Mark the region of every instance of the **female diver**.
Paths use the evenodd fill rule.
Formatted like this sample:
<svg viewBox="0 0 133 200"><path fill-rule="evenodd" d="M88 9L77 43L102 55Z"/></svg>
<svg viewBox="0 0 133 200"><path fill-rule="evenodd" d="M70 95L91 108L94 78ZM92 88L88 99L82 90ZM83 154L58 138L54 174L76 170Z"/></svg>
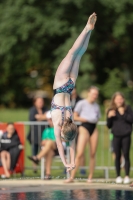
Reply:
<svg viewBox="0 0 133 200"><path fill-rule="evenodd" d="M94 28L97 18L96 13L93 13L89 18L87 24L77 39L74 44L60 64L56 72L54 82L53 88L54 92L54 96L51 105L51 111L52 119L54 127L54 131L56 139L57 147L62 161L65 167L67 168L67 172L75 168L75 138L77 134L77 127L73 122L72 115L72 111L70 101L70 94L72 91L75 85L76 80L78 75L80 59L86 50L88 45L91 32ZM63 140L70 143L70 164L67 164L64 153L63 145L62 144L62 140Z"/></svg>

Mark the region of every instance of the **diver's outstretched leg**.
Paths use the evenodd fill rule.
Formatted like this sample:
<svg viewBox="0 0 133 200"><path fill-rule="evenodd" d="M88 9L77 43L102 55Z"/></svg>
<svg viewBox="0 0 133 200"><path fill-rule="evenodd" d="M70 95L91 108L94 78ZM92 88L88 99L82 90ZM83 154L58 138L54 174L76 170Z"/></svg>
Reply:
<svg viewBox="0 0 133 200"><path fill-rule="evenodd" d="M81 57L82 56L86 49L84 50L81 48L87 45L88 46L89 39L91 30L95 29L94 28L95 23L97 18L95 13L93 13L89 18L87 24L75 42L72 47L69 51L64 59L63 59L58 68L55 75L54 85L54 89L55 88L60 85L61 82L65 82L67 78L69 78L73 67L74 61L79 54L81 53ZM77 71L74 70L72 73L74 74L75 71L75 77L77 77L78 72L78 68L77 66Z"/></svg>

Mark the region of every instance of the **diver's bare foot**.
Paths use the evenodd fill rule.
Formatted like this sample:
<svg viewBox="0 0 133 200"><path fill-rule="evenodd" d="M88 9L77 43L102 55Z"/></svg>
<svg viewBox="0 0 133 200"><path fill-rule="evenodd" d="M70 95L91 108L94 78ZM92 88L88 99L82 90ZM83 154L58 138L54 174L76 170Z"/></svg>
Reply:
<svg viewBox="0 0 133 200"><path fill-rule="evenodd" d="M66 180L65 179L64 183L73 183L73 181L74 183L73 178L70 178Z"/></svg>
<svg viewBox="0 0 133 200"><path fill-rule="evenodd" d="M10 173L7 171L5 174L6 178L10 178Z"/></svg>
<svg viewBox="0 0 133 200"><path fill-rule="evenodd" d="M87 26L87 30L93 30L97 19L96 13L92 13L94 14L90 15L89 19L88 20L86 28Z"/></svg>
<svg viewBox="0 0 133 200"><path fill-rule="evenodd" d="M92 183L92 179L88 178L90 179L87 179L87 183Z"/></svg>

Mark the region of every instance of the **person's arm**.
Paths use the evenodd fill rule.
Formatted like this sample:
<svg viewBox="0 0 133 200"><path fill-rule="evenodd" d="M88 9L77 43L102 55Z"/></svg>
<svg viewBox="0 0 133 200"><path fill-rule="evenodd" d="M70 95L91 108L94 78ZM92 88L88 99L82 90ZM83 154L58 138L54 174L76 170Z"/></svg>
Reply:
<svg viewBox="0 0 133 200"><path fill-rule="evenodd" d="M74 114L74 121L85 122L87 122L87 120L79 116L80 115L76 112L74 112L73 116Z"/></svg>
<svg viewBox="0 0 133 200"><path fill-rule="evenodd" d="M113 122L112 118L108 118L107 116L107 127L110 129L112 126Z"/></svg>
<svg viewBox="0 0 133 200"><path fill-rule="evenodd" d="M125 120L126 121L130 123L133 123L133 111L130 106L128 106L126 111L125 112L123 116Z"/></svg>
<svg viewBox="0 0 133 200"><path fill-rule="evenodd" d="M8 150L16 146L19 146L21 144L20 141L20 140L17 134L15 134L12 139L8 138L10 139L3 139L5 138L2 139L1 148L3 150ZM9 143L3 141L5 140L9 140Z"/></svg>
<svg viewBox="0 0 133 200"><path fill-rule="evenodd" d="M42 121L47 120L46 113L42 114L36 114L35 117L37 121Z"/></svg>
<svg viewBox="0 0 133 200"><path fill-rule="evenodd" d="M101 111L99 105L98 106L98 121L101 117Z"/></svg>
<svg viewBox="0 0 133 200"><path fill-rule="evenodd" d="M33 108L30 108L29 115L29 121L36 121L35 115L37 114L35 107L31 107Z"/></svg>
<svg viewBox="0 0 133 200"><path fill-rule="evenodd" d="M42 108L42 114L36 114L35 117L37 121L43 121L47 120L47 115L48 109L46 108Z"/></svg>
<svg viewBox="0 0 133 200"><path fill-rule="evenodd" d="M5 133L3 133L3 135L1 139L0 150L0 151L7 150L7 145L8 145L6 141L5 143L5 138L3 137Z"/></svg>
<svg viewBox="0 0 133 200"><path fill-rule="evenodd" d="M19 146L21 144L20 141L19 136L16 134L15 134L12 139L11 141L12 142L8 144L8 149L10 149L16 146Z"/></svg>
<svg viewBox="0 0 133 200"><path fill-rule="evenodd" d="M107 126L108 128L112 128L113 122L113 120L116 115L116 111L114 110L109 110L107 113Z"/></svg>
<svg viewBox="0 0 133 200"><path fill-rule="evenodd" d="M71 164L74 168L75 166L75 145L76 147L75 143L75 139L71 141L70 144L70 154Z"/></svg>
<svg viewBox="0 0 133 200"><path fill-rule="evenodd" d="M76 121L83 122L87 122L87 120L81 117L80 118L80 114L84 105L83 105L82 101L83 102L82 100L78 102L75 107L73 117L74 115L74 120Z"/></svg>
<svg viewBox="0 0 133 200"><path fill-rule="evenodd" d="M67 165L64 152L64 148L61 140L61 127L59 125L55 125L54 128L54 132L56 140L57 147L59 152L59 154L64 165L65 167Z"/></svg>
<svg viewBox="0 0 133 200"><path fill-rule="evenodd" d="M67 172L72 170L74 166L70 163L71 164L67 164L64 152L64 148L61 140L61 130L60 126L56 125L56 127L54 127L54 130L56 141L57 146L59 154L64 165L67 169ZM75 156L73 152L73 149L72 151L71 149L72 156L72 160ZM74 148L74 142L73 144L72 147L73 145L72 149Z"/></svg>

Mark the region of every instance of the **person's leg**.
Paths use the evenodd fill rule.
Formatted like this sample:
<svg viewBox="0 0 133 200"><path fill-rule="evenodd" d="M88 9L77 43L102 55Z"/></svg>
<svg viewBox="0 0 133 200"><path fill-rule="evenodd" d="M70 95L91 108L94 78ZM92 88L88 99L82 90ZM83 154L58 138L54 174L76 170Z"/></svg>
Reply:
<svg viewBox="0 0 133 200"><path fill-rule="evenodd" d="M75 82L77 78L79 69L79 66L81 58L87 49L91 33L91 30L86 37L84 41L83 45L77 55L73 63L70 74L70 78Z"/></svg>
<svg viewBox="0 0 133 200"><path fill-rule="evenodd" d="M115 137L114 135L113 142L114 147L115 159L115 164L117 177L121 176L120 175L120 165L121 151L121 145L122 147L121 141L121 137Z"/></svg>
<svg viewBox="0 0 133 200"><path fill-rule="evenodd" d="M82 158L80 160L80 166L85 166L85 155L83 154Z"/></svg>
<svg viewBox="0 0 133 200"><path fill-rule="evenodd" d="M38 144L32 144L32 156L33 156L37 155L39 146Z"/></svg>
<svg viewBox="0 0 133 200"><path fill-rule="evenodd" d="M80 160L80 164L81 168L83 166L85 166L85 151L81 159ZM79 130L79 126L78 128L78 133L76 139L76 147L77 145L78 138Z"/></svg>
<svg viewBox="0 0 133 200"><path fill-rule="evenodd" d="M10 177L9 168L9 159L8 161L9 157L8 152L6 151L2 151L1 154L1 158L2 166L3 166L6 177L9 178Z"/></svg>
<svg viewBox="0 0 133 200"><path fill-rule="evenodd" d="M80 166L83 167L85 166L85 153L84 153L80 160ZM83 175L87 174L86 173L86 170L81 168L80 170L80 174Z"/></svg>
<svg viewBox="0 0 133 200"><path fill-rule="evenodd" d="M46 140L42 140L41 142L41 146L45 146Z"/></svg>
<svg viewBox="0 0 133 200"><path fill-rule="evenodd" d="M125 167L125 159L122 153L120 163L121 170L122 169Z"/></svg>
<svg viewBox="0 0 133 200"><path fill-rule="evenodd" d="M32 156L33 156L37 155L38 151L38 144L32 144ZM33 161L32 166L33 164L33 169L34 173L37 173L37 166Z"/></svg>
<svg viewBox="0 0 133 200"><path fill-rule="evenodd" d="M56 87L56 82L59 82L59 80L63 80L64 78L66 81L66 78L70 77L70 73L73 67L74 61L79 52L83 55L84 51L83 49L81 52L82 47L84 46L84 42L85 42L87 36L90 37L90 33L91 31L94 27L96 20L96 15L94 12L89 18L87 25L85 27L77 39L72 47L69 51L65 58L63 59L58 68L56 73L55 78L54 86ZM77 74L75 76L74 73L72 73L74 77L76 76L77 78L78 70L78 65L77 68L75 67L76 70L73 71ZM77 59L78 64L80 61L80 59Z"/></svg>
<svg viewBox="0 0 133 200"><path fill-rule="evenodd" d="M131 143L131 136L126 136L128 137L124 137L122 141L122 150L125 160L125 172L126 176L129 176L130 166L130 160L129 155Z"/></svg>
<svg viewBox="0 0 133 200"><path fill-rule="evenodd" d="M51 175L51 167L54 154L54 151L52 150L50 150L45 157L46 162L45 160L46 175Z"/></svg>
<svg viewBox="0 0 133 200"><path fill-rule="evenodd" d="M10 170L11 162L11 157L9 153L7 151L6 156L7 160L6 158L7 163L7 167L9 171Z"/></svg>
<svg viewBox="0 0 133 200"><path fill-rule="evenodd" d="M80 160L82 157L83 156L86 145L89 140L89 134L86 128L85 128L81 126L79 128L79 133L77 145L77 149L76 147L77 152L75 161L75 165L76 165L75 169L71 171L71 178L65 181L67 183L68 183L72 182L74 178L80 164Z"/></svg>
<svg viewBox="0 0 133 200"><path fill-rule="evenodd" d="M55 142L51 140L47 140L44 147L39 153L39 154L36 155L37 159L39 160L44 156L50 151L51 151L52 148L53 150L57 147L56 146Z"/></svg>
<svg viewBox="0 0 133 200"><path fill-rule="evenodd" d="M19 146L14 146L16 147L12 147L9 151L11 159L11 165L10 170L13 172L16 166L20 153L21 150L17 147Z"/></svg>
<svg viewBox="0 0 133 200"><path fill-rule="evenodd" d="M95 158L96 152L98 141L98 131L96 128L93 133L90 137L90 171L89 169L90 172L89 173L88 180L91 180L93 176L95 165Z"/></svg>

